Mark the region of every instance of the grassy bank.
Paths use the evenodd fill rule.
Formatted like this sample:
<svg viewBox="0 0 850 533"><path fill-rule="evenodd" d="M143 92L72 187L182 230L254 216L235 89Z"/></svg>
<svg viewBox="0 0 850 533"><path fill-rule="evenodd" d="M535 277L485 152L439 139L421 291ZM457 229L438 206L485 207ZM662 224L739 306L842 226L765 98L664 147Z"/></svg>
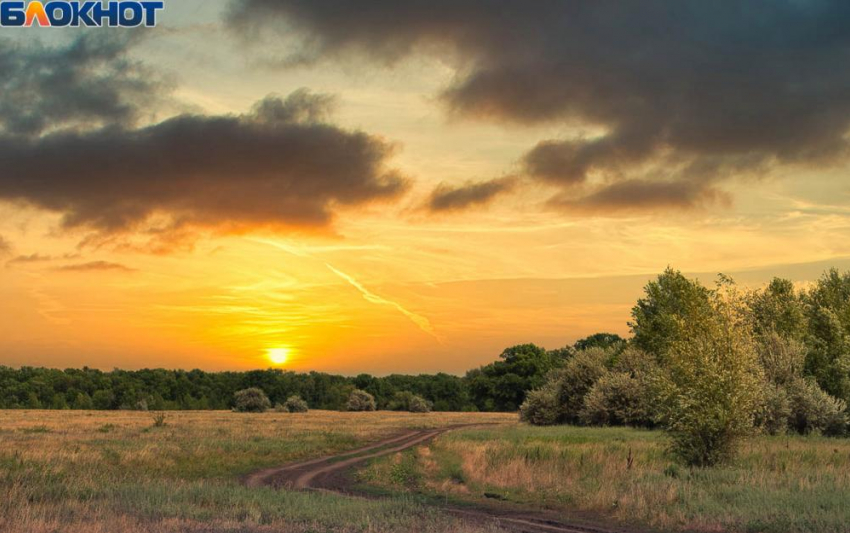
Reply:
<svg viewBox="0 0 850 533"><path fill-rule="evenodd" d="M260 468L333 453L410 428L443 426L449 424L515 420L511 415L433 413L422 416L403 413L341 413L316 411L301 415L281 414L239 414L227 412L169 412L163 426L156 427L152 414L136 412L0 411L0 531L9 533L72 532L90 533L153 532L189 532L336 531L341 532L478 531L404 497L381 501L356 500L332 495L242 488L239 477Z"/></svg>
<svg viewBox="0 0 850 533"><path fill-rule="evenodd" d="M624 522L638 522L669 530L765 532L804 532L833 533L850 531L850 441L817 437L759 437L748 440L734 464L711 469L690 469L680 466L667 454L664 433L620 428L533 427L515 426L508 428L457 431L442 436L431 445L379 461L361 473L363 481L389 487L426 491L433 494L473 500L484 499L484 494L529 505L555 509L590 511Z"/></svg>

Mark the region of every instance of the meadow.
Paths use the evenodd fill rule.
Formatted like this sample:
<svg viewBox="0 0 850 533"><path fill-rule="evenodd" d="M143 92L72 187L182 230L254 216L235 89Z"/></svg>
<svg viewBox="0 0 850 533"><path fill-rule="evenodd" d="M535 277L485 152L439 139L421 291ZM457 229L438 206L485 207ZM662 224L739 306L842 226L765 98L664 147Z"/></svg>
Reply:
<svg viewBox="0 0 850 533"><path fill-rule="evenodd" d="M790 532L834 533L850 531L850 440L809 436L759 436L746 440L737 458L728 465L702 469L684 467L668 454L668 442L663 432L625 428L537 427L517 425L504 428L461 430L445 434L429 445L379 460L359 474L361 482L396 491L423 492L439 498L478 502L500 500L540 508L586 512L627 524L641 524L668 531L720 531L785 533Z"/></svg>
<svg viewBox="0 0 850 533"><path fill-rule="evenodd" d="M306 414L273 413L249 414L220 411L170 412L158 421L155 413L124 411L44 411L0 410L0 531L7 533L52 533L193 532L249 533L271 531L311 532L315 531L360 532L444 531L477 533L491 529L459 522L405 495L382 500L355 499L328 494L244 488L240 477L257 469L337 452L411 428L424 428L466 423L515 423L516 415L443 413L417 414L388 412L348 413L313 411Z"/></svg>

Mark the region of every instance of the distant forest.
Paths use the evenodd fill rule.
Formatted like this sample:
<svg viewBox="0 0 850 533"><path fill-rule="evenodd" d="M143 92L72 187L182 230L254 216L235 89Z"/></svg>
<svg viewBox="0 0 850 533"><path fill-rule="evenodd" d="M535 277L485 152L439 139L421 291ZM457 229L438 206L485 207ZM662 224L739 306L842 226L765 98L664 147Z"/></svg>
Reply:
<svg viewBox="0 0 850 533"><path fill-rule="evenodd" d="M0 366L0 408L7 409L188 410L229 409L233 407L235 391L257 386L266 393L273 404L284 402L290 395L300 395L312 409L343 410L351 390L362 389L374 395L378 409L394 409L400 405L399 398L408 393L418 395L431 402L435 411L516 411L523 402L527 391L541 385L546 375L575 351L574 346L548 351L531 343L505 349L499 361L470 371L463 377L442 373L430 375L393 375L379 377L363 374L354 377L315 372L301 373L273 369L238 372L215 372L155 369L103 371L89 368L63 370L27 367L15 368ZM599 334L577 342L577 346L601 343L605 346L621 340L617 335Z"/></svg>

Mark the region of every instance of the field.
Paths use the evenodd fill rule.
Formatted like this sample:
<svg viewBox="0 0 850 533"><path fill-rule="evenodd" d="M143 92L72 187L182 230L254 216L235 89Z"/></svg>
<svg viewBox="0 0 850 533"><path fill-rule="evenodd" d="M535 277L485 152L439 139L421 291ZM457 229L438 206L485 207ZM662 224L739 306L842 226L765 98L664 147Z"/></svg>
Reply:
<svg viewBox="0 0 850 533"><path fill-rule="evenodd" d="M0 531L12 533L69 532L162 532L252 533L269 531L316 532L494 532L494 525L461 522L427 502L470 503L555 511L566 517L581 516L672 531L811 532L850 532L850 440L815 437L759 437L748 440L739 458L729 466L703 470L683 468L668 456L664 433L620 428L536 428L517 424L513 414L473 414L343 413L315 411L305 414L241 414L226 412L168 412L162 425L157 425L154 412L0 411ZM320 493L244 487L244 476L257 470L343 451L411 429L436 428L457 424L495 423L499 426L452 430L432 442L373 461L356 476L363 489L392 494L388 499L370 500Z"/></svg>
<svg viewBox="0 0 850 533"><path fill-rule="evenodd" d="M281 530L297 532L324 531L353 532L451 531L476 533L490 529L463 524L406 496L377 501L354 499L334 495L244 488L240 477L258 469L336 452L410 428L439 427L452 424L488 422L515 423L515 415L460 414L344 413L313 411L307 414L241 414L226 412L167 412L163 425L157 426L152 413L135 412L33 411L0 411L0 531L7 533L73 532L77 533L170 532L248 533Z"/></svg>
<svg viewBox="0 0 850 533"><path fill-rule="evenodd" d="M394 490L421 490L438 497L482 502L484 493L501 500L541 508L583 512L611 517L622 523L650 525L663 530L767 532L806 532L833 533L850 531L850 440L813 437L755 437L746 443L739 458L730 466L692 470L678 465L668 456L663 433L622 428L531 427L518 425L505 428L455 431L442 436L429 445L376 462L360 474L361 481Z"/></svg>

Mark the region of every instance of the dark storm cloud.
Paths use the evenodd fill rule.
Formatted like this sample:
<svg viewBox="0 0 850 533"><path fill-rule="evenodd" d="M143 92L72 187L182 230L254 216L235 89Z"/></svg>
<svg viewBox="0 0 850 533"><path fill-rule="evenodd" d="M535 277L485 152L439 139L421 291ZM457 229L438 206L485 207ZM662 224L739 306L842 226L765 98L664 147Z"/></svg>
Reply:
<svg viewBox="0 0 850 533"><path fill-rule="evenodd" d="M22 42L0 37L0 129L12 134L31 135L63 127L94 127L110 124L131 125L139 116L144 108L157 100L166 85L162 77L128 56L128 51L141 34L134 32L113 33L109 31L86 33L63 45L49 46L33 40Z"/></svg>
<svg viewBox="0 0 850 533"><path fill-rule="evenodd" d="M499 195L513 189L517 181L515 177L504 177L478 183L469 183L456 187L446 184L441 184L434 189L428 201L427 208L432 212L440 212L460 210L473 206L487 204Z"/></svg>
<svg viewBox="0 0 850 533"><path fill-rule="evenodd" d="M36 137L0 136L0 199L24 202L63 214L65 227L93 228L103 235L138 228L139 224L160 216L168 216L174 227L197 226L237 230L253 226L298 227L313 228L328 225L337 206L352 206L394 197L406 189L408 181L384 166L394 147L381 139L362 132L344 130L318 119L326 114L330 100L325 96L299 91L284 100L272 96L258 103L250 113L238 116L208 116L182 115L145 128L131 129L116 126L90 131L65 131Z"/></svg>
<svg viewBox="0 0 850 533"><path fill-rule="evenodd" d="M64 272L102 272L106 271L121 272L133 272L137 270L118 263L103 261L93 261L87 263L64 265L53 270Z"/></svg>
<svg viewBox="0 0 850 533"><path fill-rule="evenodd" d="M556 196L549 201L550 207L570 213L585 214L607 213L616 214L630 214L663 210L688 210L706 207L717 204L726 204L730 201L727 194L707 184L687 181L649 181L637 179L629 179L601 187L589 194L578 198L564 194Z"/></svg>
<svg viewBox="0 0 850 533"><path fill-rule="evenodd" d="M662 171L668 164L707 167L720 158L724 163L708 181L739 177L731 169L743 170L791 163L803 165L830 164L846 158L850 107L850 3L839 1L707 1L585 2L493 0L486 2L435 0L406 0L360 2L341 0L233 0L231 13L243 33L297 35L301 44L290 52L289 63L358 57L389 65L413 53L437 54L457 67L457 75L440 97L452 114L510 123L575 125L595 135L543 141L520 161L530 177L563 187L566 195L604 205L644 205L645 198L638 193L633 200L619 193L646 181L639 189L654 197L670 192L669 200L660 203L676 207L694 205L687 190L714 190L700 178L702 184L669 185ZM594 184L616 181L625 183L595 192ZM662 170L657 177L645 176L653 168Z"/></svg>

